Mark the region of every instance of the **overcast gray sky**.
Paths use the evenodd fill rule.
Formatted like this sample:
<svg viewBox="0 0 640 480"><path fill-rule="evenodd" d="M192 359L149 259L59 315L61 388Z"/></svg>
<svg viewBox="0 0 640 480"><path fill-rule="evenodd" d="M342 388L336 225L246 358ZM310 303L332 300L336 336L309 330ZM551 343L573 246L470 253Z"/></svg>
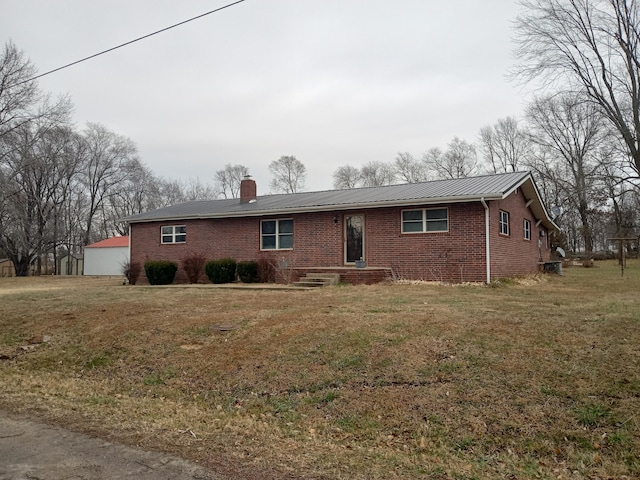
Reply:
<svg viewBox="0 0 640 480"><path fill-rule="evenodd" d="M360 166L370 161L392 161L398 152L408 151L417 156L431 147L445 148L454 135L475 143L480 128L507 116L521 116L525 94L505 77L514 62L511 24L519 10L514 0L247 0L242 3L123 48L42 78L39 86L52 94L68 93L76 107L74 117L79 129L87 122L97 122L137 143L141 159L157 174L170 179L196 178L212 183L214 173L228 163L246 165L258 183L259 195L269 192L268 164L282 155L294 155L308 167L307 190L331 189L334 169L345 164ZM0 40L13 40L42 73L224 5L232 0L0 0Z"/></svg>

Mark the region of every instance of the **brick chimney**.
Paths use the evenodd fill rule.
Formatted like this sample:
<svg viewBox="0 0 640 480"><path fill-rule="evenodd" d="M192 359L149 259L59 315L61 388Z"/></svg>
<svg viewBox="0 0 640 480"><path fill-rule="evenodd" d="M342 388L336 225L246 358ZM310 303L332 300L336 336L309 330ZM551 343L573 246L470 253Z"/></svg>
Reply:
<svg viewBox="0 0 640 480"><path fill-rule="evenodd" d="M240 203L248 203L253 200L256 200L257 196L257 189L256 182L252 179L250 175L246 175L241 181L240 188Z"/></svg>

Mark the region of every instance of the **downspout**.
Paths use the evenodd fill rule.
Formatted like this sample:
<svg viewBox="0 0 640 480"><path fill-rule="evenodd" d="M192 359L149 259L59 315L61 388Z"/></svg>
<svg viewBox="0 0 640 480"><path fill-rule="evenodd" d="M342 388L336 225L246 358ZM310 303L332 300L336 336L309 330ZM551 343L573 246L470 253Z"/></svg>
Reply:
<svg viewBox="0 0 640 480"><path fill-rule="evenodd" d="M486 283L490 285L491 279L491 268L490 245L490 231L489 224L490 216L488 204L484 201L486 200L482 196L480 200L485 210L485 239L486 261Z"/></svg>

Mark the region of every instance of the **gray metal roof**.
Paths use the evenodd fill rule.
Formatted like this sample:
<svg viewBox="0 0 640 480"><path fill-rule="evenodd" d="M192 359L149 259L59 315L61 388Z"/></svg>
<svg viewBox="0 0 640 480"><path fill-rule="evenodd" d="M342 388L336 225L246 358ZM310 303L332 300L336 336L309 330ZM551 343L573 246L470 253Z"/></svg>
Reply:
<svg viewBox="0 0 640 480"><path fill-rule="evenodd" d="M240 203L239 199L208 200L187 202L127 217L122 220L131 223L176 220L257 216L322 211L358 209L391 206L479 201L483 198L488 201L504 198L517 188L523 185L523 190L528 199L535 199L531 206L537 217L545 222L548 228L557 229L549 217L542 203L536 186L529 172L515 172L511 173L447 180L439 180L421 183L288 194L258 196L255 202Z"/></svg>

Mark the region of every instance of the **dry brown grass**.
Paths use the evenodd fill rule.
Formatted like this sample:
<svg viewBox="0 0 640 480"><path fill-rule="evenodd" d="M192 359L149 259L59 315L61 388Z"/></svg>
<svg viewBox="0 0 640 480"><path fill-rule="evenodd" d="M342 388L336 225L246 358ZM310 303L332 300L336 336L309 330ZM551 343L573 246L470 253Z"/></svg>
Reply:
<svg viewBox="0 0 640 480"><path fill-rule="evenodd" d="M165 450L249 478L438 478L442 479L527 478L640 478L640 348L640 262L630 263L623 280L615 263L600 263L596 269L569 268L564 275L457 287L417 284L330 287L310 292L123 286L121 279L69 278L0 279L0 406L129 443ZM52 337L48 342L29 345L45 336ZM220 331L219 325L238 328Z"/></svg>

